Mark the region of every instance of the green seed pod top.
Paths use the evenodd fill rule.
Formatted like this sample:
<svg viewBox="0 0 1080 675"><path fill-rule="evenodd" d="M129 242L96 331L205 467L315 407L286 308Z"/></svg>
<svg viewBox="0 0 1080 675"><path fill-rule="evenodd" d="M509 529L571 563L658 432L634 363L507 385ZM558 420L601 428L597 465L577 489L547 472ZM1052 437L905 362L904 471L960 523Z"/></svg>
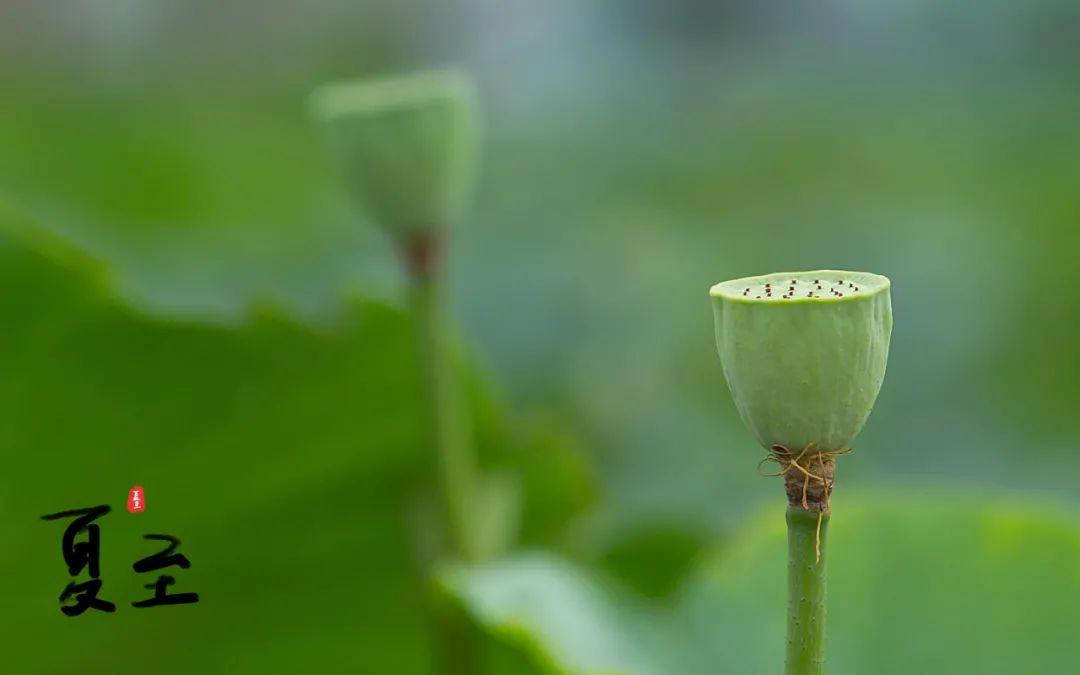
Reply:
<svg viewBox="0 0 1080 675"><path fill-rule="evenodd" d="M725 376L742 419L765 449L778 444L797 452L813 444L813 451L839 451L847 448L870 414L885 374L892 324L889 279L870 273L825 270L809 272L780 273L723 282L711 287L717 345Z"/></svg>
<svg viewBox="0 0 1080 675"><path fill-rule="evenodd" d="M323 85L311 97L312 114L328 127L331 142L338 156L349 188L361 209L394 235L447 226L455 220L467 203L473 182L477 140L476 89L468 74L457 70L440 70L372 80Z"/></svg>

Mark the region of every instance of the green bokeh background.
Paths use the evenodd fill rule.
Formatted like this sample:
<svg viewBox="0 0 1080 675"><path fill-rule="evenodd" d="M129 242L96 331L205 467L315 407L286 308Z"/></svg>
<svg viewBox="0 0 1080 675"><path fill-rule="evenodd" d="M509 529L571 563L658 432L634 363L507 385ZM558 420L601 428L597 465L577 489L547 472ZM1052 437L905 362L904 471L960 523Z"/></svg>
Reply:
<svg viewBox="0 0 1080 675"><path fill-rule="evenodd" d="M452 242L452 308L485 465L519 475L526 497L517 551L484 569L449 567L443 585L486 633L484 673L759 673L779 670L781 486L754 473L761 451L738 420L715 356L707 288L718 280L781 269L867 269L892 278L895 325L888 373L875 412L840 469L833 533L833 673L1043 673L1072 658L1067 634L1080 602L1076 480L1080 459L1080 111L1080 5L1060 0L965 2L665 2L250 2L69 1L0 2L0 507L0 652L9 673L136 672L160 660L159 672L426 674L430 673L423 584L412 560L432 485L401 278L386 240L355 215L304 103L312 87L329 80L458 63L476 74L484 110L484 159L475 208ZM60 524L40 522L40 514L102 502L114 508L102 523L104 596L121 606L116 615L64 618L54 600L68 579L59 554ZM144 591L129 564L149 552L139 536L157 530L180 536L193 568L178 573L178 588L203 595L195 607L131 610ZM122 503L132 484L147 488L148 512L128 516Z"/></svg>

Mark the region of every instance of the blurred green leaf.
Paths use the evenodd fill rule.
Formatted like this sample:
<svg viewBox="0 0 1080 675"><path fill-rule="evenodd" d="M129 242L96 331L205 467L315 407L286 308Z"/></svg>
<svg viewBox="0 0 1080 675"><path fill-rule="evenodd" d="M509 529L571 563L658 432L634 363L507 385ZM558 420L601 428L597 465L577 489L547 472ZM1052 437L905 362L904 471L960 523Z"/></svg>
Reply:
<svg viewBox="0 0 1080 675"><path fill-rule="evenodd" d="M588 674L657 674L685 671L671 668L685 652L670 629L668 617L655 612L625 592L592 578L587 571L555 556L537 553L519 555L502 562L472 569L450 568L444 578L445 586L461 600L478 622L495 637L532 652L538 663L555 673Z"/></svg>
<svg viewBox="0 0 1080 675"><path fill-rule="evenodd" d="M934 673L1003 675L1020 672L1055 672L1071 661L1074 652L1071 633L1080 616L1080 528L1072 516L1075 506L1037 508L1013 500L992 502L966 496L914 492L836 499L829 554L829 672L837 675ZM646 675L655 673L756 675L780 670L783 656L786 563L782 512L774 511L750 521L727 552L705 559L672 604L648 603L564 560L545 554L524 555L474 569L454 568L444 581L485 629L528 648L565 673Z"/></svg>
<svg viewBox="0 0 1080 675"><path fill-rule="evenodd" d="M0 561L5 610L0 617L6 661L13 673L65 673L78 663L95 672L133 673L151 664L160 673L224 670L235 673L299 672L313 664L334 664L334 672L425 674L428 668L424 575L417 565L408 512L418 496L432 492L431 464L424 447L410 323L405 313L377 302L354 300L334 327L312 328L267 307L253 311L249 320L231 327L148 317L116 295L109 268L8 210L0 210L0 314L5 320L0 352L0 446L5 449L5 469L0 475L0 502L10 543ZM113 505L113 512L101 520L103 597L119 605L116 614L64 618L55 600L69 579L59 551L64 524L39 521L42 514L102 503ZM153 551L140 537L154 531L178 536L193 567L178 571L176 590L200 593L198 605L139 610L129 604L148 595L130 564ZM488 466L517 468L526 482L535 482L521 454L536 442L507 422L475 375L472 395L478 399L478 434ZM129 516L122 504L134 484L145 487L147 512ZM576 504L578 497L548 494L545 499Z"/></svg>

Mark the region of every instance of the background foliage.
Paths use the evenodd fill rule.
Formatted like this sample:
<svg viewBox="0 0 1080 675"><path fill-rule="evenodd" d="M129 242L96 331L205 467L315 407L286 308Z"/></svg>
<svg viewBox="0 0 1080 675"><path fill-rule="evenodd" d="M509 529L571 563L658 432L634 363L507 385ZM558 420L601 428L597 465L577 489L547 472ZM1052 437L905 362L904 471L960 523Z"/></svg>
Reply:
<svg viewBox="0 0 1080 675"><path fill-rule="evenodd" d="M421 591L408 554L431 489L399 279L387 244L352 212L304 107L309 89L326 80L456 61L477 73L486 108L485 169L474 215L454 240L455 309L487 464L519 471L528 495L519 554L485 569L450 569L443 583L491 634L488 671L623 672L770 672L779 628L778 486L753 474L759 451L737 420L714 355L706 290L716 280L772 270L828 267L869 269L892 277L896 320L889 374L873 417L842 466L833 530L831 642L835 672L866 672L868 654L879 655L876 672L995 672L1048 670L1070 657L1062 631L1074 613L1076 534L1066 515L1075 508L1080 364L1076 253L1080 246L1077 9L1073 3L713 3L341 2L66 2L0 3L0 278L0 437L3 456L0 644L13 673L73 673L76 662L118 673L169 654L164 671L298 672L318 663L331 672L427 673ZM105 501L115 507L103 524L105 595L122 606L114 616L64 620L52 602L67 580L58 553L60 526L39 522L40 514ZM176 533L194 565L179 580L205 597L198 607L124 611L143 591L129 567L154 529ZM149 511L129 517L119 503L131 484L147 486Z"/></svg>

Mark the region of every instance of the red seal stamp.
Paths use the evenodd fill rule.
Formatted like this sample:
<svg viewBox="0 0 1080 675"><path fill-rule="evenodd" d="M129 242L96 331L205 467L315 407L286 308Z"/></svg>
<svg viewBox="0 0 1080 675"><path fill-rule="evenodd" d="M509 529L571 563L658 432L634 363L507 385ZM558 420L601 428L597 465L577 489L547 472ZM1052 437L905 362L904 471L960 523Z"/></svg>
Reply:
<svg viewBox="0 0 1080 675"><path fill-rule="evenodd" d="M145 500L145 493L142 486L135 486L129 490L127 501L127 509L129 513L136 513L144 511L146 507Z"/></svg>

